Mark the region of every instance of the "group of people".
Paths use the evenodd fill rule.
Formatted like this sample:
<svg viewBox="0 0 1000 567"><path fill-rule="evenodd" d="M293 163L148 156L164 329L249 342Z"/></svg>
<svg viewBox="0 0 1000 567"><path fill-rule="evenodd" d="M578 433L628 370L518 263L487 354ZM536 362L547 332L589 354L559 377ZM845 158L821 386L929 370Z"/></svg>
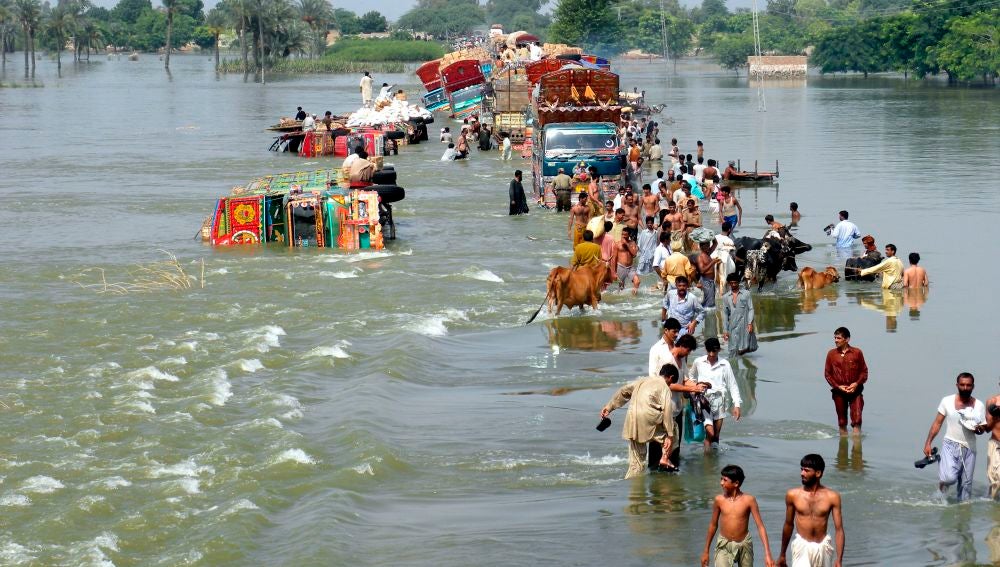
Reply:
<svg viewBox="0 0 1000 567"><path fill-rule="evenodd" d="M469 118L463 119L463 124L456 138L451 131L450 127L441 128L440 141L448 145L440 160L443 161L452 161L470 158L469 149L471 144L475 144L481 152L492 150L494 133L488 124L480 122L477 115L473 115ZM501 154L501 159L510 159L511 147L508 134L504 133L500 144Z"/></svg>
<svg viewBox="0 0 1000 567"><path fill-rule="evenodd" d="M322 126L328 131L333 130L334 126L333 116L331 111L326 111L322 119L317 119L317 115L308 113L299 106L295 115L295 120L301 122L301 130L304 132L317 130Z"/></svg>

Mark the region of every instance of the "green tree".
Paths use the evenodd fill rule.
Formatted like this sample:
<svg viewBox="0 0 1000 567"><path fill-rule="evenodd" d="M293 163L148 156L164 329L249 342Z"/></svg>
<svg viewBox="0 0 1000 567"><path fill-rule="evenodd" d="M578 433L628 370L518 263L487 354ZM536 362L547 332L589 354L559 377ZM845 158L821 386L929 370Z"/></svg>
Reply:
<svg viewBox="0 0 1000 567"><path fill-rule="evenodd" d="M485 23L485 15L483 9L473 0L419 0L417 6L401 16L397 23L398 28L430 33L437 37L445 37L467 34Z"/></svg>
<svg viewBox="0 0 1000 567"><path fill-rule="evenodd" d="M485 7L489 23L502 25L507 32L522 30L539 35L543 33L549 22L547 17L538 12L544 3L540 0L488 0Z"/></svg>
<svg viewBox="0 0 1000 567"><path fill-rule="evenodd" d="M61 52L64 48L70 31L73 25L72 15L70 14L66 4L60 4L50 11L45 21L44 31L48 36L56 53L57 65L57 76L61 77Z"/></svg>
<svg viewBox="0 0 1000 567"><path fill-rule="evenodd" d="M361 30L357 15L353 12L349 10L341 8L335 8L333 12L334 16L333 22L336 28L340 31L342 35L353 35L361 32Z"/></svg>
<svg viewBox="0 0 1000 567"><path fill-rule="evenodd" d="M723 34L714 41L713 52L719 63L723 68L730 69L738 71L747 66L747 58L755 53L755 49L752 34L745 32L740 34Z"/></svg>
<svg viewBox="0 0 1000 567"><path fill-rule="evenodd" d="M986 82L1000 74L1000 9L965 17L956 17L947 22L947 31L939 43L929 50L929 56L936 61L939 67L947 72L951 80L970 81L980 77Z"/></svg>
<svg viewBox="0 0 1000 567"><path fill-rule="evenodd" d="M548 31L549 38L554 41L596 50L610 50L619 45L622 34L615 13L611 8L609 0L559 0L553 13L553 21Z"/></svg>
<svg viewBox="0 0 1000 567"><path fill-rule="evenodd" d="M35 75L35 34L40 23L42 8L38 0L15 0L14 7L14 12L22 28L24 36L25 79L29 78L29 56L30 58L30 75L33 79Z"/></svg>
<svg viewBox="0 0 1000 567"><path fill-rule="evenodd" d="M359 24L362 33L374 33L385 32L388 28L388 23L385 17L377 11L368 11L359 18Z"/></svg>
<svg viewBox="0 0 1000 567"><path fill-rule="evenodd" d="M120 0L111 11L111 15L114 20L122 21L130 25L136 24L144 12L153 8L150 0Z"/></svg>
<svg viewBox="0 0 1000 567"><path fill-rule="evenodd" d="M313 58L321 49L325 48L327 29L329 25L334 19L334 12L329 0L300 0L298 7L301 19L306 23L310 30L312 35L309 52L310 58Z"/></svg>
<svg viewBox="0 0 1000 567"><path fill-rule="evenodd" d="M215 70L218 71L220 63L220 57L219 40L220 36L228 30L230 25L222 8L214 7L206 16L204 26L205 30L212 36L213 40L212 44L213 46L215 62Z"/></svg>
<svg viewBox="0 0 1000 567"><path fill-rule="evenodd" d="M0 60L2 60L2 72L5 73L6 69L6 55L16 29L16 24L17 20L8 0L0 0Z"/></svg>

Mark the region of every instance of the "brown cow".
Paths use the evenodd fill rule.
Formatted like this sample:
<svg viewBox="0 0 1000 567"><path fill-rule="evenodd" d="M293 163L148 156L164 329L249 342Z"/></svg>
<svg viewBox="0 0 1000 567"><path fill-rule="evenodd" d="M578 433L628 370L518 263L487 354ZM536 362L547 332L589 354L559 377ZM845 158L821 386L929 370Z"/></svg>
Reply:
<svg viewBox="0 0 1000 567"><path fill-rule="evenodd" d="M805 267L800 271L798 279L798 286L806 290L813 289L821 289L832 283L839 281L840 277L836 268L832 266L828 266L823 272L819 272L810 267Z"/></svg>
<svg viewBox="0 0 1000 567"><path fill-rule="evenodd" d="M609 267L602 262L595 266L584 266L576 268L556 267L551 270L547 280L547 289L548 307L550 314L554 309L557 317L564 305L570 308L579 307L582 311L584 305L589 305L596 310L601 297L601 290L607 285L613 282L614 278Z"/></svg>

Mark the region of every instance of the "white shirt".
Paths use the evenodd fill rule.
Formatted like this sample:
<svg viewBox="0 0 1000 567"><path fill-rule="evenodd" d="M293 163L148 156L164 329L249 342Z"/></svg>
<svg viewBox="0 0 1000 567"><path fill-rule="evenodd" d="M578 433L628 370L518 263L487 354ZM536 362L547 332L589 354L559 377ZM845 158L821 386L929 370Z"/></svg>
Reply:
<svg viewBox="0 0 1000 567"><path fill-rule="evenodd" d="M686 363L686 357L680 361L676 360L662 336L661 339L654 344L650 351L649 360L649 376L657 376L661 367L665 364L673 364L678 368L679 374L678 383L683 383L687 372ZM674 402L674 416L678 415L682 411L681 396L680 392L672 392L672 398Z"/></svg>
<svg viewBox="0 0 1000 567"><path fill-rule="evenodd" d="M373 79L369 76L363 76L360 82L360 86L362 91L362 95L366 98L370 98L372 91Z"/></svg>
<svg viewBox="0 0 1000 567"><path fill-rule="evenodd" d="M985 406L981 400L977 399L972 407L968 407L961 410L955 408L956 395L954 394L943 398L938 408L938 413L945 416L945 438L964 446L974 453L976 449L976 436L974 432L962 426L961 420L966 419L972 420L977 424L986 424Z"/></svg>
<svg viewBox="0 0 1000 567"><path fill-rule="evenodd" d="M504 151L509 150L511 147L511 142L509 138L504 138L502 143L502 147Z"/></svg>
<svg viewBox="0 0 1000 567"><path fill-rule="evenodd" d="M679 211L682 207L682 200L686 200L687 198L686 194L684 193L683 189L677 189L672 196L674 202L677 206Z"/></svg>
<svg viewBox="0 0 1000 567"><path fill-rule="evenodd" d="M707 166L705 164L699 163L694 166L694 177L699 181L697 182L702 182L704 177L703 173Z"/></svg>
<svg viewBox="0 0 1000 567"><path fill-rule="evenodd" d="M654 251L653 260L653 266L660 268L662 270L665 259L671 255L671 251L660 242Z"/></svg>
<svg viewBox="0 0 1000 567"><path fill-rule="evenodd" d="M529 44L530 61L537 61L541 59L543 54L542 48L536 44Z"/></svg>
<svg viewBox="0 0 1000 567"><path fill-rule="evenodd" d="M450 161L455 160L458 154L455 148L447 148L444 153L440 159L440 161Z"/></svg>
<svg viewBox="0 0 1000 567"><path fill-rule="evenodd" d="M380 91L378 97L380 99L390 99L392 96L391 90L392 86L385 86L380 88Z"/></svg>
<svg viewBox="0 0 1000 567"><path fill-rule="evenodd" d="M308 131L315 130L315 119L311 115L307 115L307 117L303 120L302 125L302 131Z"/></svg>
<svg viewBox="0 0 1000 567"><path fill-rule="evenodd" d="M851 247L854 240L861 237L860 233L856 225L847 220L841 220L833 229L830 236L836 239L836 247L842 248Z"/></svg>
<svg viewBox="0 0 1000 567"><path fill-rule="evenodd" d="M733 402L733 406L737 408L741 407L742 400L739 391L730 363L722 358L718 358L714 365L708 362L708 355L696 358L691 367L691 379L700 382L707 382L711 384L711 388L704 393L708 396L725 395L727 391Z"/></svg>
<svg viewBox="0 0 1000 567"><path fill-rule="evenodd" d="M660 144L654 144L650 146L649 155L651 160L662 160L663 154Z"/></svg>

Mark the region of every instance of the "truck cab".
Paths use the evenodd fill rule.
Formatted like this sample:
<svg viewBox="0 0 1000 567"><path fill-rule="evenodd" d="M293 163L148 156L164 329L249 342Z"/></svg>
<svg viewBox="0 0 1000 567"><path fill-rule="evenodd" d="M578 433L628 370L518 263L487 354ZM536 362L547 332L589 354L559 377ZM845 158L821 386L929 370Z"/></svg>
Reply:
<svg viewBox="0 0 1000 567"><path fill-rule="evenodd" d="M533 187L535 197L540 197L545 207L553 207L557 199L550 183L561 167L567 175L573 176L573 169L582 162L586 162L587 167L596 167L598 174L598 182L605 199L613 199L622 187L622 175L625 165L625 157L620 147L616 126L609 122L574 122L570 123L551 123L543 126L540 133L536 132L536 145L532 148ZM574 179L574 193L586 190L589 180Z"/></svg>

